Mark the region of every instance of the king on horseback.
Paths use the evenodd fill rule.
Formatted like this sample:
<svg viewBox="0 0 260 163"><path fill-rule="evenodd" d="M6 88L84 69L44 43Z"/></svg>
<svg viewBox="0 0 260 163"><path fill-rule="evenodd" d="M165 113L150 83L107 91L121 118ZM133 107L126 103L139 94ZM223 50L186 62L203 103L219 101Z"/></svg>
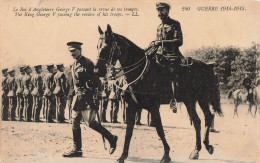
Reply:
<svg viewBox="0 0 260 163"><path fill-rule="evenodd" d="M177 111L176 101L174 95L174 82L173 82L176 78L177 73L181 63L184 58L179 49L180 45L181 47L183 43L183 37L180 23L177 21L169 17L170 4L166 2L157 2L156 7L158 12L158 16L161 20L162 22L157 29L156 40L152 42L148 47L157 46L158 48L156 57L156 61L160 64L168 69L171 75L169 76L171 76L170 80L172 81L172 93L173 91L172 99L170 103L170 106L174 113L178 112Z"/></svg>

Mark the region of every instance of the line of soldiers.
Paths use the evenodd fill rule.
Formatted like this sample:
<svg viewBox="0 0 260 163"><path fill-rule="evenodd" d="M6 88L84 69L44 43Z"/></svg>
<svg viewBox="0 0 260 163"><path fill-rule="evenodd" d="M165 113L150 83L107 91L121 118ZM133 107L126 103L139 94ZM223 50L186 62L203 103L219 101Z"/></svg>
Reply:
<svg viewBox="0 0 260 163"><path fill-rule="evenodd" d="M64 68L63 64L56 64L57 71L53 71L55 70L54 64L46 65L48 72L44 74L42 72L42 66L38 65L34 66L35 71L32 75L32 69L28 66L19 66L20 73L15 77L16 73L14 69L8 69L6 68L2 69L2 120L7 120L16 121L16 117L18 117L19 121L24 121L31 122L32 120L36 122L41 122L40 117L40 113L42 109L43 118L44 116L47 122L54 122L52 118L56 118L58 122L62 123L65 122L64 112L66 104L66 100L68 101L68 105L71 105L71 100L73 89L73 85L71 82L71 76L66 77L64 73Z"/></svg>
<svg viewBox="0 0 260 163"><path fill-rule="evenodd" d="M65 108L68 108L69 113L69 117L71 120L71 112L72 100L75 93L73 83L72 74L70 70L65 76L63 64L56 64L57 71L56 72L53 63L52 64L46 65L48 73L42 73L42 65L33 66L35 71L33 74L31 69L28 65L19 67L20 72L17 76L14 69L8 69L6 68L2 69L2 120L7 121L7 120L16 121L16 116L19 121L25 121L29 122L33 121L41 123L40 116L42 110L42 117L46 118L46 122L53 123L56 117L57 122L64 123L65 121ZM121 106L123 110L123 120L125 123L125 112L127 105L124 99L124 93L118 86L124 85L125 81L124 76L115 80L102 80L103 84L103 88L100 99L101 103L100 115L102 123L108 123L106 116L109 100L111 105L110 114L110 123L119 123L118 120L119 103L121 102ZM136 124L141 125L140 121L141 119L141 109L137 114Z"/></svg>
<svg viewBox="0 0 260 163"><path fill-rule="evenodd" d="M123 76L119 78L115 80L116 79L105 80L107 79L102 79L102 83L103 87L101 94L101 113L100 111L101 117L101 121L104 123L109 123L109 122L106 117L107 113L106 113L109 101L110 101L111 106L110 113L110 123L120 123L121 122L118 122L118 118L119 104L121 101L121 107L123 110L123 120L125 124L126 122L126 109L128 106L128 105L125 100L125 91L124 91L121 89L124 84L126 84L126 82L124 76ZM137 112L136 119L136 123L137 125L141 125L141 111L143 110L141 110Z"/></svg>

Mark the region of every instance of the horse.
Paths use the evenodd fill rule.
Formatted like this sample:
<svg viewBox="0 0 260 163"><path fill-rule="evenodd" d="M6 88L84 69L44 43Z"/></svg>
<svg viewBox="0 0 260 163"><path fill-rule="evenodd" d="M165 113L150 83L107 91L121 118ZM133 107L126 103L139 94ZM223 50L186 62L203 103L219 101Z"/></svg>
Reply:
<svg viewBox="0 0 260 163"><path fill-rule="evenodd" d="M255 117L257 109L256 100L254 99L259 97L257 96L256 95L255 89L252 90L253 96L250 101L249 99L248 101L248 94L247 90L243 89L238 89L236 90L233 89L229 90L227 98L230 99L232 98L234 103L234 113L233 117L234 119L236 115L238 118L238 106L242 103L246 103L247 101L249 102L248 113L246 114L249 114L250 113L252 117ZM253 116L252 111L252 106L255 105L256 107L255 113Z"/></svg>
<svg viewBox="0 0 260 163"><path fill-rule="evenodd" d="M125 98L128 104L128 107L126 111L126 122L127 124L123 151L120 157L117 161L119 163L124 163L124 161L128 156L129 148L135 122L136 111L141 108L148 110L151 114L152 119L158 135L164 146L164 154L160 162L163 163L167 163L171 161L169 154L170 148L165 137L160 115L159 109L162 102L160 99L165 94L171 92L171 82L170 80L171 76L168 72L167 69L156 62L156 50L159 48L153 47L148 49L151 55L147 55L148 52L142 49L123 36L113 32L111 26L107 24L107 28L104 33L98 25L98 30L100 34L99 42L97 46L98 52L98 58L95 67L96 76L103 77L106 73L107 67L114 66L118 59L122 67L120 69L126 77L127 84L120 89L126 90ZM195 148L191 153L189 157L191 159L198 159L201 148L201 121L196 111L196 102L198 102L205 116L205 124L206 128L203 142L207 150L212 155L215 148L209 144L209 130L213 117L213 116L209 108L211 104L214 110L221 116L223 115L220 104L219 90L216 83L216 78L212 66L197 60L193 60L193 64L181 67L176 79L175 92L175 97L178 102L182 101L186 105L192 125L193 122L196 133L196 144ZM162 89L166 86L167 84L167 89ZM170 102L170 97L168 103Z"/></svg>

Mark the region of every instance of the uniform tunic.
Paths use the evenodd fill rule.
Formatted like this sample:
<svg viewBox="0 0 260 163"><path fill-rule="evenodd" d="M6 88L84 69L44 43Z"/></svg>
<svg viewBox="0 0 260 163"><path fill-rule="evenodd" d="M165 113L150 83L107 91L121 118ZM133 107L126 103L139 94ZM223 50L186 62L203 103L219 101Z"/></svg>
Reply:
<svg viewBox="0 0 260 163"><path fill-rule="evenodd" d="M183 57L179 50L179 48L183 43L183 38L180 24L179 22L168 17L165 21L161 23L157 29L156 39L157 41L168 40L176 40L176 42L175 44L169 43L163 43L163 45L159 47L158 51L162 51L164 56L169 60L175 59L174 55L175 56L179 57Z"/></svg>
<svg viewBox="0 0 260 163"><path fill-rule="evenodd" d="M71 70L73 79L75 94L76 94L73 98L72 106L72 110L79 111L83 110L92 109L93 101L93 95L94 91L93 87L94 71L94 65L92 61L83 56L80 56L80 58L74 62L72 67Z"/></svg>
<svg viewBox="0 0 260 163"><path fill-rule="evenodd" d="M42 86L43 86L42 76L39 74L35 73L32 77L31 80L33 89L31 94L33 95L33 115L35 120L39 120L40 112L42 105L42 100L43 90Z"/></svg>
<svg viewBox="0 0 260 163"><path fill-rule="evenodd" d="M8 92L7 81L7 77L3 76L2 77L2 105L1 105L2 107L1 112L2 120L7 120L8 118L8 98L7 96Z"/></svg>
<svg viewBox="0 0 260 163"><path fill-rule="evenodd" d="M181 59L184 58L180 51L179 52L179 48L183 43L183 38L180 24L179 22L168 17L166 20L161 23L157 29L156 41L169 40L174 40L174 43L164 42L162 42L162 45L158 48L157 53L161 55L157 55L157 61L161 64L169 68L170 72L174 74L178 68L181 63Z"/></svg>
<svg viewBox="0 0 260 163"><path fill-rule="evenodd" d="M54 75L54 80L55 88L53 92L54 96L55 94L56 104L56 108L57 120L61 122L64 121L65 117L64 118L64 113L66 102L66 98L65 100L66 94L66 77L64 73L59 71Z"/></svg>
<svg viewBox="0 0 260 163"><path fill-rule="evenodd" d="M20 115L18 115L20 119L22 119L23 113L24 102L23 93L23 87L22 80L24 76L24 75L20 73L15 79L15 80L17 87L16 95L17 97L17 106L18 114Z"/></svg>
<svg viewBox="0 0 260 163"><path fill-rule="evenodd" d="M9 112L11 120L15 119L15 115L16 103L16 94L15 96L16 87L15 78L13 77L9 77L7 80L7 86L8 92L7 96L9 100Z"/></svg>
<svg viewBox="0 0 260 163"><path fill-rule="evenodd" d="M33 101L31 93L32 89L31 80L31 76L29 74L25 74L23 78L22 77L24 92L23 90L24 102L24 106L25 116L27 120L27 121L31 121L32 111L32 105Z"/></svg>
<svg viewBox="0 0 260 163"><path fill-rule="evenodd" d="M53 116L55 108L54 108L55 106L53 93L54 85L54 77L53 73L47 72L49 73L46 73L43 79L44 94L42 95L45 97L45 101L46 117L48 121L52 121Z"/></svg>

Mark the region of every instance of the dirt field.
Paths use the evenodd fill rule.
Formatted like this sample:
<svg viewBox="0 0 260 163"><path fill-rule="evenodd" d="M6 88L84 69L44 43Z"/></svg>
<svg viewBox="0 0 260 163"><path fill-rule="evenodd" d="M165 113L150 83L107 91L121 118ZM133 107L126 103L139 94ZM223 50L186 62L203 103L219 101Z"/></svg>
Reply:
<svg viewBox="0 0 260 163"><path fill-rule="evenodd" d="M82 124L83 158L63 158L62 154L72 148L72 131L70 123L62 124L55 123L53 124L45 123L23 122L6 122L1 122L1 158L2 162L22 162L26 163L33 162L60 162L65 163L74 162L101 163L99 162L112 163L119 157L122 151L126 124L104 124L112 133L118 135L118 147L114 154L110 156L107 151L104 150L101 136L94 131ZM210 133L210 142L215 148L213 155L209 155L202 144L199 160L189 160L188 158L195 146L195 131L188 118L185 106L178 110L177 114L172 113L168 105L161 106L161 115L167 140L171 148L170 156L173 162L260 162L260 127L259 114L254 118L247 114L247 105L241 105L238 111L239 117L233 118L233 104L223 104L224 117L221 118L216 115L215 122L215 128L220 133ZM163 146L154 128L146 126L147 120L147 111L142 111L142 122L144 125L135 127L130 147L129 157L125 162L139 162L152 163L159 162L163 154ZM199 107L197 109L202 121L202 136L204 132L204 118ZM122 123L122 113L120 109L119 118ZM109 147L108 141L106 144Z"/></svg>

